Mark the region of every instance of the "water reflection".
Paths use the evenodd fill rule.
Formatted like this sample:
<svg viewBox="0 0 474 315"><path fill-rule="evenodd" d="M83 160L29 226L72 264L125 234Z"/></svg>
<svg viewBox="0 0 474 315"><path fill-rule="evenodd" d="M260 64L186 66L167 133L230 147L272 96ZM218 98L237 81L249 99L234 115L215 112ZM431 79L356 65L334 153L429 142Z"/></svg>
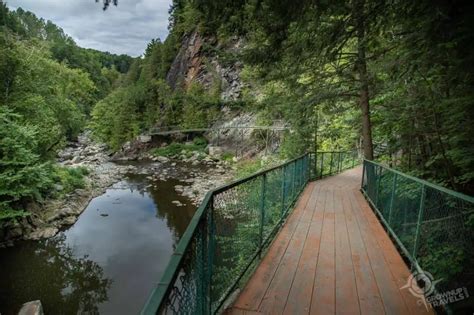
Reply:
<svg viewBox="0 0 474 315"><path fill-rule="evenodd" d="M40 298L45 306L45 311L54 310L54 314L91 313L99 313L98 305L108 299L107 291L111 286L112 281L104 276L104 271L96 262L92 261L85 256L77 258L72 249L65 244L66 236L62 234L57 237L42 242L41 246L36 246L35 242L27 242L23 244L21 250L8 249L1 255L0 268L2 272L2 279L0 289L0 304L5 311L13 314L15 309L24 302L26 297L33 296ZM16 259L8 259L13 253Z"/></svg>
<svg viewBox="0 0 474 315"><path fill-rule="evenodd" d="M0 250L0 268L2 275L0 282L0 314L14 314L24 302L37 299L42 301L47 314L93 313L110 314L131 314L139 312L153 286L159 279L179 239L184 232L195 210L188 200L175 194L173 186L180 182L171 180L165 182L151 181L142 175L131 175L124 181L117 183L103 195L93 200L74 226L47 241L21 243L15 248ZM173 205L172 200L178 200L187 205L183 207Z"/></svg>

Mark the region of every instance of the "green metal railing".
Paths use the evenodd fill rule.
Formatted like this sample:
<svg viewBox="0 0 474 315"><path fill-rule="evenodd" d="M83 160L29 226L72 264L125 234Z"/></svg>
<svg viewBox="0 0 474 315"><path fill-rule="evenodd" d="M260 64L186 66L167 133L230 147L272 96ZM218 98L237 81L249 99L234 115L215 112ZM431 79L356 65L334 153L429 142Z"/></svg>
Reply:
<svg viewBox="0 0 474 315"><path fill-rule="evenodd" d="M352 168L357 164L359 164L359 160L357 151L318 151L318 153L314 158L314 171L313 178L318 179L336 174L342 171L347 169Z"/></svg>
<svg viewBox="0 0 474 315"><path fill-rule="evenodd" d="M317 174L329 174L316 169L317 154L308 153L290 161L208 192L180 241L159 283L150 296L141 314L215 314L221 310L226 299L244 282L249 270L255 266L261 253L271 240L283 222L298 197L310 179L315 179ZM322 170L331 169L332 174L348 166L343 159L329 166L324 165L332 160L328 158L322 165ZM343 156L334 151L332 159L336 160L335 156ZM327 158L332 154L324 153Z"/></svg>
<svg viewBox="0 0 474 315"><path fill-rule="evenodd" d="M441 280L437 284L438 292L462 288L471 288L469 292L474 292L474 277L472 265L474 261L474 198L402 173L372 161L364 160L363 165L362 191L388 231L410 262L413 270L419 271L423 270L432 274L435 280Z"/></svg>

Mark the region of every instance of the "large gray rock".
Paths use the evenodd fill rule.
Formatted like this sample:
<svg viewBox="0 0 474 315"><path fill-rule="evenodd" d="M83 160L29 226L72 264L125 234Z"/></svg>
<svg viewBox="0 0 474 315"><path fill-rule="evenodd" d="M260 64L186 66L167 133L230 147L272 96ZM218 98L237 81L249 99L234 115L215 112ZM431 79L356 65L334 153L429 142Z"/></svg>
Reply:
<svg viewBox="0 0 474 315"><path fill-rule="evenodd" d="M162 156L158 156L157 159L159 162L164 163L168 162L169 160L169 158Z"/></svg>
<svg viewBox="0 0 474 315"><path fill-rule="evenodd" d="M54 236L58 231L58 229L54 227L47 227L35 231L27 236L26 239L34 240L38 240L44 238L48 238Z"/></svg>
<svg viewBox="0 0 474 315"><path fill-rule="evenodd" d="M31 301L23 304L22 307L19 312L18 315L44 315L43 308L40 300L34 300L36 301Z"/></svg>
<svg viewBox="0 0 474 315"><path fill-rule="evenodd" d="M74 156L72 160L71 161L72 164L75 164L80 162L81 161L81 157L79 156Z"/></svg>
<svg viewBox="0 0 474 315"><path fill-rule="evenodd" d="M151 142L152 139L151 136L147 135L140 135L138 138L139 142L143 143L147 143Z"/></svg>
<svg viewBox="0 0 474 315"><path fill-rule="evenodd" d="M221 156L223 152L222 148L218 146L208 146L209 154L210 156L217 157Z"/></svg>

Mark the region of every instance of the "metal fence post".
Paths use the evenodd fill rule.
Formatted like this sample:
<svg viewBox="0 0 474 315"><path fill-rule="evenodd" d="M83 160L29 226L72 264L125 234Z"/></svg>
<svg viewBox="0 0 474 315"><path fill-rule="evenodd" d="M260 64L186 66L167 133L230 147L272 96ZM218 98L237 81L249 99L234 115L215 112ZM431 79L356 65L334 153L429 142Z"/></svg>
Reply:
<svg viewBox="0 0 474 315"><path fill-rule="evenodd" d="M414 245L412 257L416 262L416 254L417 254L420 232L421 225L424 211L424 206L426 194L426 188L424 184L420 184L422 185L421 190L422 188L420 200L419 210L416 228L414 244Z"/></svg>
<svg viewBox="0 0 474 315"><path fill-rule="evenodd" d="M298 165L297 184L297 193L300 190L302 182L303 182L303 159L300 159L297 161Z"/></svg>
<svg viewBox="0 0 474 315"><path fill-rule="evenodd" d="M198 274L197 278L196 293L196 308L199 310L200 314L207 314L207 308L208 304L207 299L207 294L208 276L206 272L207 271L205 262L207 258L206 254L206 249L208 244L207 239L207 221L206 224L202 224L197 228L200 229L200 236L197 241L197 259L200 263L197 267Z"/></svg>
<svg viewBox="0 0 474 315"><path fill-rule="evenodd" d="M397 187L397 175L395 172L392 184L392 189L391 194L389 207L388 222L389 226L391 225L392 215L393 205Z"/></svg>
<svg viewBox="0 0 474 315"><path fill-rule="evenodd" d="M312 178L316 179L317 177L317 159L318 155L316 150L314 153L314 161L315 159L314 168L314 177Z"/></svg>
<svg viewBox="0 0 474 315"><path fill-rule="evenodd" d="M263 246L263 231L265 216L265 197L266 191L267 173L264 173L262 177L261 195L260 206L260 214L261 220L260 220L259 241L260 243L259 248L259 256L260 258Z"/></svg>
<svg viewBox="0 0 474 315"><path fill-rule="evenodd" d="M367 189L364 189L364 179L366 171L366 162L367 161L363 160L363 169L361 183L361 189L364 190L367 195L368 195L368 193Z"/></svg>
<svg viewBox="0 0 474 315"><path fill-rule="evenodd" d="M286 188L286 166L284 166L282 170L283 174L282 178L281 197L282 202L281 213L281 220L284 216L284 215L286 207L285 202L286 196L285 192Z"/></svg>
<svg viewBox="0 0 474 315"><path fill-rule="evenodd" d="M211 196L209 203L210 205L208 221L208 234L209 232L208 241L208 253L207 267L208 269L207 282L208 288L207 286L208 310L211 314L212 307L212 303L211 299L212 293L212 287L213 263L215 235L214 211L214 196Z"/></svg>
<svg viewBox="0 0 474 315"><path fill-rule="evenodd" d="M293 162L293 166L292 183L292 187L291 198L293 201L293 198L295 194L296 175L296 161Z"/></svg>
<svg viewBox="0 0 474 315"><path fill-rule="evenodd" d="M303 181L307 182L312 176L311 177L312 163L311 154L309 153L307 153L303 161L304 161L303 165L305 166L303 168L304 170L305 175L306 173L305 180Z"/></svg>
<svg viewBox="0 0 474 315"><path fill-rule="evenodd" d="M320 174L319 178L323 178L323 174L324 160L324 152L322 152L321 155L321 176Z"/></svg>
<svg viewBox="0 0 474 315"><path fill-rule="evenodd" d="M378 167L378 172L379 174L377 176L377 170L376 168L374 174L375 172L376 190L375 202L374 204L377 209L378 209L378 201L380 186L381 179L382 169L381 167Z"/></svg>
<svg viewBox="0 0 474 315"><path fill-rule="evenodd" d="M338 165L339 163L338 173L340 173L342 168L342 152L339 152L339 161Z"/></svg>
<svg viewBox="0 0 474 315"><path fill-rule="evenodd" d="M330 166L329 175L332 175L332 168L333 160L334 152L330 152L331 156L330 162Z"/></svg>

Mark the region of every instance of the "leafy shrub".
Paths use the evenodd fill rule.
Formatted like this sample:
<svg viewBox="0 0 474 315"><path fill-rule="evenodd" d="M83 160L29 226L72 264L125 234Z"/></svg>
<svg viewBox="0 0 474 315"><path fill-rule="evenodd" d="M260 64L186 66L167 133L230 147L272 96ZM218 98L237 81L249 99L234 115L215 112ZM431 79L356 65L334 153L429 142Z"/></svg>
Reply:
<svg viewBox="0 0 474 315"><path fill-rule="evenodd" d="M84 177L89 174L88 168L82 167L74 167L76 168L68 167L64 167L60 166L55 168L55 181L63 187L62 193L68 193L73 191L76 189L85 188L85 182Z"/></svg>
<svg viewBox="0 0 474 315"><path fill-rule="evenodd" d="M50 163L41 161L39 156L36 152L40 150L36 136L37 133L34 127L21 125L18 121L22 116L14 114L0 107L0 213L0 219L27 215L26 212L19 209L21 205L24 201L41 199L43 194L51 187L52 183L51 172L52 174L52 168Z"/></svg>
<svg viewBox="0 0 474 315"><path fill-rule="evenodd" d="M228 162L233 162L234 155L232 153L228 152L224 152L221 156L221 160Z"/></svg>
<svg viewBox="0 0 474 315"><path fill-rule="evenodd" d="M193 139L193 144L200 147L204 147L207 146L207 142L208 143L206 139L202 137L197 137Z"/></svg>
<svg viewBox="0 0 474 315"><path fill-rule="evenodd" d="M155 156L160 156L171 157L180 155L182 151L185 151L186 155L194 151L200 152L204 152L207 145L207 140L200 138L196 138L192 144L178 143L174 142L164 147L152 149L149 153Z"/></svg>

